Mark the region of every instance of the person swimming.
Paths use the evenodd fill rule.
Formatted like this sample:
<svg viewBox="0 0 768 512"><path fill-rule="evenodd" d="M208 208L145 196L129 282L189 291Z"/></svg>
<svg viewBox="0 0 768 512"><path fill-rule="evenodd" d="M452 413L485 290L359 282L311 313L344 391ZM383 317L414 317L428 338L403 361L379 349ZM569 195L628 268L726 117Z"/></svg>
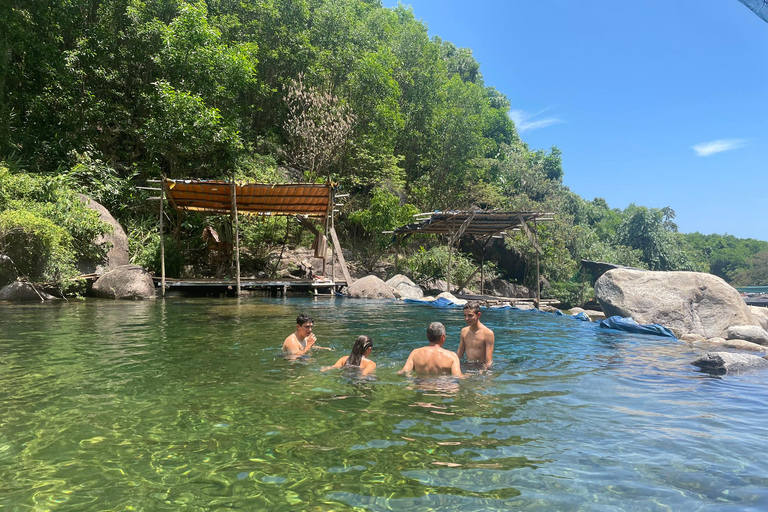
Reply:
<svg viewBox="0 0 768 512"><path fill-rule="evenodd" d="M333 366L323 367L320 371L325 371L331 369L346 367L359 367L362 375L367 375L374 371L376 367L376 363L369 359L373 346L372 340L369 336L361 335L356 340L353 345L351 353L347 356L341 357Z"/></svg>

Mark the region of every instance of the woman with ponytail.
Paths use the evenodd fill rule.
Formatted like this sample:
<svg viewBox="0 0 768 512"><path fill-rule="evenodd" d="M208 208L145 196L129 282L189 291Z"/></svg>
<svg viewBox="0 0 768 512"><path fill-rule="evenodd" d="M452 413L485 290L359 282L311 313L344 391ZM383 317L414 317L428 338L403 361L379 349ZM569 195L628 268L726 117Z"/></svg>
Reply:
<svg viewBox="0 0 768 512"><path fill-rule="evenodd" d="M376 367L376 363L368 359L373 347L372 340L369 336L361 335L356 340L351 351L350 355L342 357L332 366L321 368L321 371L337 368L346 367L359 367L362 375L367 375L373 371Z"/></svg>

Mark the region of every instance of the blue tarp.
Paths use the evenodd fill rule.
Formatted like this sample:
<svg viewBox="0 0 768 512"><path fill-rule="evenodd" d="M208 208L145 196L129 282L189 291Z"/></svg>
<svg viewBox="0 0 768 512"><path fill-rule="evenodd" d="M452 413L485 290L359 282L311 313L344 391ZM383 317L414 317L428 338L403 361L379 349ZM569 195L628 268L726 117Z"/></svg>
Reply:
<svg viewBox="0 0 768 512"><path fill-rule="evenodd" d="M618 316L613 316L598 322L600 327L612 329L641 334L648 334L669 337L677 339L675 335L667 328L658 324L649 324L645 325L639 324L632 318L625 318Z"/></svg>
<svg viewBox="0 0 768 512"><path fill-rule="evenodd" d="M456 304L448 299L442 297L437 298L437 299L430 301L421 300L417 299L404 299L404 303L414 303L430 305L434 307L447 308L456 306Z"/></svg>
<svg viewBox="0 0 768 512"><path fill-rule="evenodd" d="M573 318L576 319L583 321L587 321L587 322L591 321L591 320L588 315L584 312L583 311L574 316L573 314Z"/></svg>

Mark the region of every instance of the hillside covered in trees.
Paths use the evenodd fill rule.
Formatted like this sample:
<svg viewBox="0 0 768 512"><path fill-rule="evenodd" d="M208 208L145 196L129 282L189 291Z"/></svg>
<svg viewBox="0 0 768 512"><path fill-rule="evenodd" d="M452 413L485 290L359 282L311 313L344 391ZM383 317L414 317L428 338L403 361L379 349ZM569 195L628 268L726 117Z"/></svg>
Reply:
<svg viewBox="0 0 768 512"><path fill-rule="evenodd" d="M510 101L485 80L471 50L428 35L426 26L406 7L384 9L378 0L69 0L6 1L0 9L0 254L21 254L19 246L41 257L23 270L29 277L60 282L76 273L72 264L88 250L82 240L99 231L64 191L84 192L104 204L127 229L134 261L153 269L157 260L156 209L136 187L157 178L235 179L254 182L333 181L351 197L339 217L339 233L367 267L388 256L392 241L380 232L410 222L413 212L475 208L556 212L556 221L539 227L543 274L552 285L550 293L569 302L575 294L580 260L590 259L651 269L709 271L737 285L768 285L768 242L726 236L677 233L673 208L653 209L634 204L623 210L612 208L602 199L585 200L565 187L559 148L531 149L519 136L509 116ZM245 221L243 238L253 257L247 272L267 272L263 255L280 244L301 242L301 232L283 219L275 222ZM169 271L181 272L200 242L203 219L191 216L178 220ZM441 248L424 240L421 249L412 248L408 268L440 278ZM505 242L524 262L532 261L533 249L523 236ZM521 271L496 270L505 277L530 284L536 277L524 264Z"/></svg>

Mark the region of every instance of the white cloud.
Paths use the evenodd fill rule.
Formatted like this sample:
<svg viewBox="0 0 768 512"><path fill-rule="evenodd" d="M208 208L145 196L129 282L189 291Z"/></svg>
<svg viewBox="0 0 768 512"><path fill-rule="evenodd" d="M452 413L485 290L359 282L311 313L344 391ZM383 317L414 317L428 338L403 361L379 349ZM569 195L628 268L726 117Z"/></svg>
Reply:
<svg viewBox="0 0 768 512"><path fill-rule="evenodd" d="M545 109L533 114L526 112L523 110L510 110L509 115L515 124L518 132L519 133L529 130L544 128L554 124L562 123L562 120L553 117L541 119L534 119L549 109Z"/></svg>
<svg viewBox="0 0 768 512"><path fill-rule="evenodd" d="M726 139L722 140L715 140L713 141L700 143L691 147L696 152L698 156L705 157L717 153L737 149L745 146L748 141L741 139Z"/></svg>

